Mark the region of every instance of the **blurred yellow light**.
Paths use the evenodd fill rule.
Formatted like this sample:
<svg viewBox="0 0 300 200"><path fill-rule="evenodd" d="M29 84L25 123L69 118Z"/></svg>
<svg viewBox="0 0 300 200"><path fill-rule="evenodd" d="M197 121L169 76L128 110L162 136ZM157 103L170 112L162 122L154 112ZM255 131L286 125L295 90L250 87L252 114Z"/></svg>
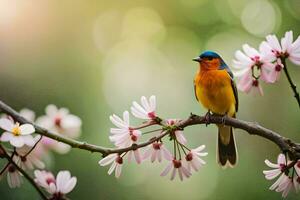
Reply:
<svg viewBox="0 0 300 200"><path fill-rule="evenodd" d="M233 14L234 15L239 18L241 17L244 7L246 6L249 1L247 0L227 0L227 2L231 11Z"/></svg>
<svg viewBox="0 0 300 200"><path fill-rule="evenodd" d="M0 26L2 26L9 25L16 17L18 13L18 9L17 4L18 4L18 0L0 0Z"/></svg>
<svg viewBox="0 0 300 200"><path fill-rule="evenodd" d="M180 0L180 3L185 6L190 7L195 7L200 6L207 2L209 0Z"/></svg>
<svg viewBox="0 0 300 200"><path fill-rule="evenodd" d="M95 43L97 47L101 53L106 53L114 44L114 43L120 39L121 26L122 20L122 14L117 10L110 10L101 14L96 20L94 24L94 29L93 34Z"/></svg>
<svg viewBox="0 0 300 200"><path fill-rule="evenodd" d="M128 102L130 102L133 97L139 97L143 95L152 95L148 92L155 90L157 84L161 84L159 77L163 74L165 75L169 65L168 62L157 48L143 40L134 40L126 40L115 45L107 54L102 64L104 76L103 83L103 91L108 104L117 111L124 110L126 104L128 108ZM120 104L125 103L125 105Z"/></svg>
<svg viewBox="0 0 300 200"><path fill-rule="evenodd" d="M164 38L166 30L162 20L158 13L154 10L150 8L142 7L138 7L130 10L125 15L122 27L122 34L123 38L137 38L149 40L156 42L156 41L160 41Z"/></svg>

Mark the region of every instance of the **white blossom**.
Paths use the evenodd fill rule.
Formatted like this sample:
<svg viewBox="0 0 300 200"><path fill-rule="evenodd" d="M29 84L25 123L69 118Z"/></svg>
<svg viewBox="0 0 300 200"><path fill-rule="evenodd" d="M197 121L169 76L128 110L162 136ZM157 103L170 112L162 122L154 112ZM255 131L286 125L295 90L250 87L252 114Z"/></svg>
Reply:
<svg viewBox="0 0 300 200"><path fill-rule="evenodd" d="M127 111L126 110L123 114L123 119L122 119L116 115L109 116L112 123L117 127L115 128L110 128L111 136L109 136L110 141L114 143L118 148L127 147L131 146L132 144L137 142L142 134L141 131L131 128L129 122L129 112Z"/></svg>
<svg viewBox="0 0 300 200"><path fill-rule="evenodd" d="M166 176L171 170L171 175L170 180L174 180L174 179L176 176L177 173L181 181L185 178L189 178L191 175L191 174L188 169L184 166L183 165L181 160L179 160L173 159L167 166L163 171L161 174L161 176Z"/></svg>
<svg viewBox="0 0 300 200"><path fill-rule="evenodd" d="M17 123L14 123L13 121L6 118L1 118L0 121L0 128L6 131L3 133L2 134L0 140L4 142L10 142L11 145L17 147L21 147L24 145L32 146L36 143L35 142L31 134L35 132L35 128L30 124L24 124L20 125L17 121Z"/></svg>
<svg viewBox="0 0 300 200"><path fill-rule="evenodd" d="M172 154L170 152L165 146L162 142L155 142L151 144L145 152L143 156L143 158L144 160L149 158L149 156L152 163L158 160L158 162L161 162L163 157L166 160L171 161L173 158Z"/></svg>
<svg viewBox="0 0 300 200"><path fill-rule="evenodd" d="M131 108L132 114L136 117L141 119L154 120L156 117L156 112L155 114L156 108L156 98L155 96L151 96L148 101L145 96L142 96L141 99L141 105L139 104L135 101L134 100L133 105Z"/></svg>
<svg viewBox="0 0 300 200"><path fill-rule="evenodd" d="M206 152L202 152L203 149L204 151L205 145L202 145L198 147L194 149L193 149L185 156L185 160L187 168L190 171L188 172L192 172L192 170L197 171L206 163L201 157L206 156L207 156L208 153Z"/></svg>
<svg viewBox="0 0 300 200"><path fill-rule="evenodd" d="M123 163L123 159L120 155L115 153L116 154L111 154L105 157L99 161L99 165L102 166L106 166L110 164L111 164L111 166L108 171L109 176L110 175L115 171L115 177L118 178L120 177L122 170Z"/></svg>
<svg viewBox="0 0 300 200"><path fill-rule="evenodd" d="M19 172L13 164L9 164L7 168L5 170L3 174L7 173L7 181L10 188L17 188L21 186L23 182L23 180L20 173Z"/></svg>
<svg viewBox="0 0 300 200"><path fill-rule="evenodd" d="M23 169L25 170L27 169L31 170L35 168L34 167L41 169L42 169L46 166L45 165L40 159L40 157L37 153L36 149L32 149L33 147L32 147L25 145L23 147L19 148L16 149L17 155L13 157L14 161ZM34 139L37 143L40 138L40 136L37 136ZM31 152L31 148L32 150Z"/></svg>

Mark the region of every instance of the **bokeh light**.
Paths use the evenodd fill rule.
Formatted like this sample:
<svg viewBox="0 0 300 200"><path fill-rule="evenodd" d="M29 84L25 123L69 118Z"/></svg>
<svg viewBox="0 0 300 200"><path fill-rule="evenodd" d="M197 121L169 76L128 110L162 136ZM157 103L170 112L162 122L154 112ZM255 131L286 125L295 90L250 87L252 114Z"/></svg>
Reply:
<svg viewBox="0 0 300 200"><path fill-rule="evenodd" d="M261 1L260 0L256 0L254 1L249 1L249 2L244 9L241 17L241 21L244 27L248 32L258 36L263 36L270 33L274 32L281 22L281 15L280 10L276 9L274 4L269 1L265 0Z"/></svg>

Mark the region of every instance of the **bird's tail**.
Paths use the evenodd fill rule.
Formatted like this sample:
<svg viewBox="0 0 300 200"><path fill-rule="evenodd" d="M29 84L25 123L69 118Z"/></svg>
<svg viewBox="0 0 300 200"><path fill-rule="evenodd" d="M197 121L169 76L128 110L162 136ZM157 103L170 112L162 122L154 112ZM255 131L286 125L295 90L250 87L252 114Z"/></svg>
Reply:
<svg viewBox="0 0 300 200"><path fill-rule="evenodd" d="M218 139L217 160L220 165L224 168L229 167L227 166L234 167L237 163L238 159L235 141L233 130L234 129L230 126L218 125Z"/></svg>

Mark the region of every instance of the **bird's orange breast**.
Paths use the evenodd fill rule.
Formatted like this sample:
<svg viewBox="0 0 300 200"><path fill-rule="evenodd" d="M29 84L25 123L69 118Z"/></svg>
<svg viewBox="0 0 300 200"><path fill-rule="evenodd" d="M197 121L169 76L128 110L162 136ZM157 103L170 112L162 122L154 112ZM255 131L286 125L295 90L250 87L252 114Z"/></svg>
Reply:
<svg viewBox="0 0 300 200"><path fill-rule="evenodd" d="M198 99L202 104L206 108L214 113L220 114L225 115L223 114L227 114L230 116L234 116L235 112L235 105L236 101L231 83L231 79L229 75L226 70L208 70L206 71L202 70L197 73L194 80L195 82L195 92Z"/></svg>

